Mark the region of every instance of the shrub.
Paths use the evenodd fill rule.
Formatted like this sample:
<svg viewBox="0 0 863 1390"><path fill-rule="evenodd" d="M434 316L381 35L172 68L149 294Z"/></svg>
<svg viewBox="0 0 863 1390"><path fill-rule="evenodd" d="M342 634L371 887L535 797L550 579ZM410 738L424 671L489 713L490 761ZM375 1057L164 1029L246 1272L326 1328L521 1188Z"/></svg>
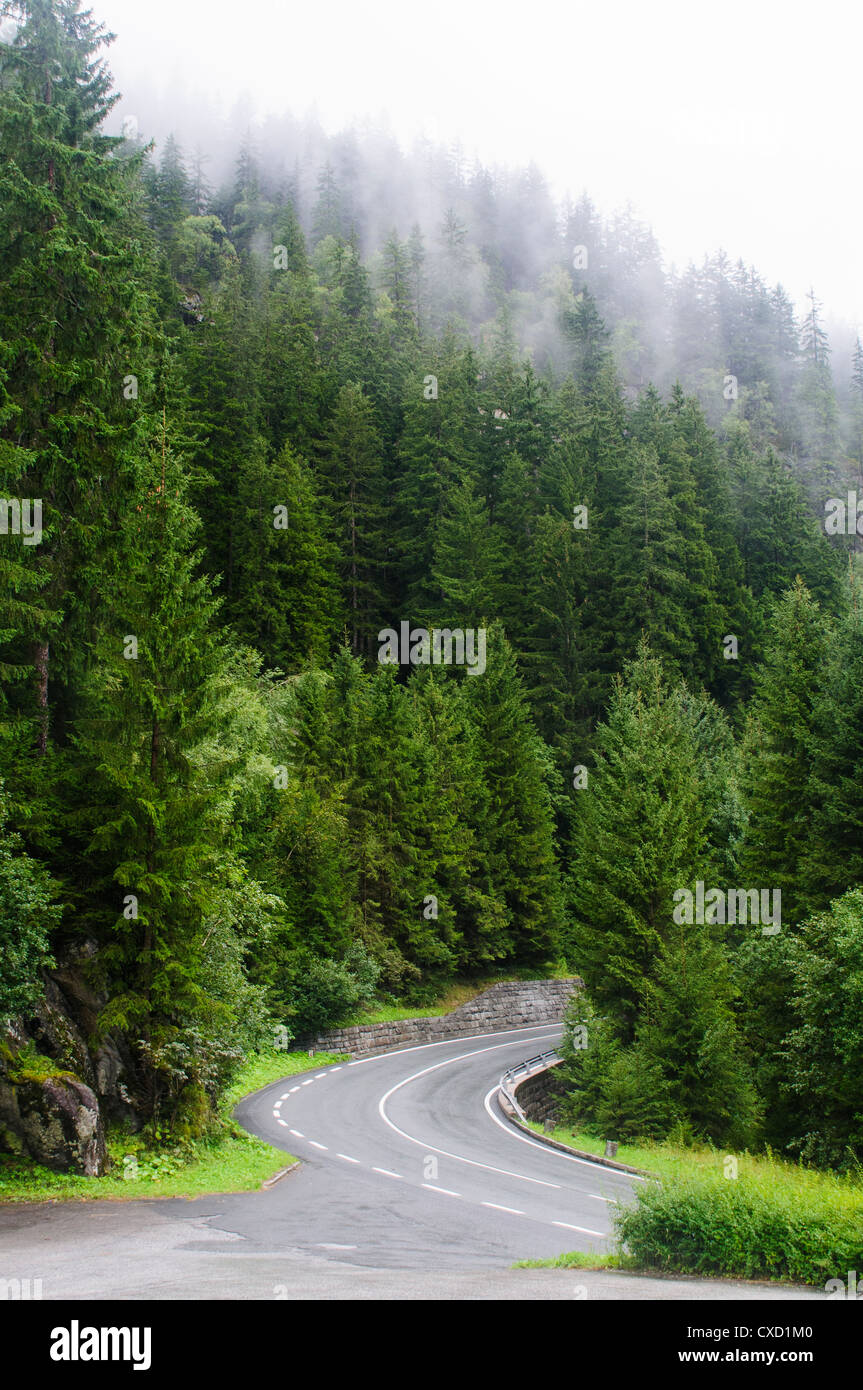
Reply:
<svg viewBox="0 0 863 1390"><path fill-rule="evenodd" d="M762 1161L756 1173L741 1172L737 1179L726 1179L720 1172L697 1173L663 1183L652 1183L639 1187L635 1206L624 1208L616 1217L617 1234L628 1256L640 1267L751 1278L784 1278L823 1287L830 1277L844 1277L849 1270L863 1268L863 1189L839 1179Z"/></svg>
<svg viewBox="0 0 863 1390"><path fill-rule="evenodd" d="M361 942L354 942L341 961L318 957L309 952L297 952L293 962L293 979L288 991L290 1026L297 1037L313 1035L344 1022L358 1005L373 999L380 969Z"/></svg>

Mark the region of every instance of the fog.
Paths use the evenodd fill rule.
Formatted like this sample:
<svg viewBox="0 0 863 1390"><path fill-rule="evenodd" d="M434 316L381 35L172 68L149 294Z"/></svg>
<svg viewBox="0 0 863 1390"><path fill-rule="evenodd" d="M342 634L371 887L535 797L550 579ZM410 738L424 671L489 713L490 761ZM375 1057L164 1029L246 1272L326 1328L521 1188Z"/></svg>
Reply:
<svg viewBox="0 0 863 1390"><path fill-rule="evenodd" d="M680 267L720 248L757 266L768 281L783 283L798 305L813 284L831 322L863 323L863 282L860 275L859 14L835 0L813 7L770 0L753 8L700 7L666 0L647 6L619 2L575 8L542 0L527 9L508 0L440 1L410 8L397 0L310 6L255 0L238 7L221 0L98 0L93 9L118 36L109 58L124 100L117 113L137 115L143 131L159 138L174 129L182 143L218 150L212 110L241 125L284 111L317 120L329 134L357 123L390 131L406 147L420 134L492 165L538 164L558 198L586 189L604 215L630 202L655 231L668 265Z"/></svg>

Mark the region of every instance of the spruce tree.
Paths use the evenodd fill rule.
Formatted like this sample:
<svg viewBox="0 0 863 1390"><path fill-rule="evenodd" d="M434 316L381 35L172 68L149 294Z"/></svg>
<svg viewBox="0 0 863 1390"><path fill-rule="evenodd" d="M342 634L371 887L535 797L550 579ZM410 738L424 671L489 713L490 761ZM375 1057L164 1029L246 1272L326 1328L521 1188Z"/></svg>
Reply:
<svg viewBox="0 0 863 1390"><path fill-rule="evenodd" d="M756 675L743 753L743 788L749 816L741 859L741 871L748 886L782 891L783 922L798 923L805 899L801 891L801 867L811 842L811 784L815 707L819 677L828 650L829 628L816 601L800 579L772 607L765 637L764 660Z"/></svg>
<svg viewBox="0 0 863 1390"><path fill-rule="evenodd" d="M308 662L325 660L340 623L335 549L324 537L325 524L307 464L287 444L271 463L260 446L242 459L237 486L237 516L234 530L235 580L226 615L245 639L255 646L271 664L292 673Z"/></svg>
<svg viewBox="0 0 863 1390"><path fill-rule="evenodd" d="M105 575L107 619L94 644L94 659L78 719L68 783L72 799L62 865L68 878L67 895L78 929L94 936L99 946L98 965L109 996L99 1022L102 1031L118 1030L132 1041L137 1060L138 1105L152 1118L171 1091L171 1059L194 1047L215 1007L205 983L207 936L211 920L219 918L233 863L231 802L236 781L255 748L248 735L254 723L252 688L241 658L231 658L214 630L216 606L209 581L198 573L199 552L193 549L200 525L187 502L179 464L157 448L142 470L148 484L125 522L117 564ZM212 1059L200 1055L192 1068L200 1079Z"/></svg>
<svg viewBox="0 0 863 1390"><path fill-rule="evenodd" d="M796 876L808 904L821 910L848 889L863 885L863 654L863 617L855 588L850 610L836 626L833 642L825 635L818 653L817 688L812 694L811 774L801 815L810 810L812 815L797 841L801 854Z"/></svg>
<svg viewBox="0 0 863 1390"><path fill-rule="evenodd" d="M42 501L43 540L20 558L40 576L14 583L40 595L31 603L26 636L34 679L30 708L38 724L37 748L46 753L52 719L62 721L69 709L68 686L99 588L97 571L136 480L136 435L151 385L150 329L146 282L149 267L133 192L141 156L125 159L115 156L123 138L103 136L100 128L117 100L101 52L110 37L75 0L16 0L1 11L19 24L10 42L0 45L0 116L5 158L0 180L0 278L4 286L0 315L3 399L0 493ZM20 643L12 664L22 663Z"/></svg>
<svg viewBox="0 0 863 1390"><path fill-rule="evenodd" d="M477 759L488 790L489 803L478 855L495 894L505 902L511 920L508 954L519 963L536 965L555 959L560 951L562 915L561 892L556 858L550 785L552 771L549 756L533 725L522 682L518 676L515 657L499 623L491 624L486 635L486 671L463 678L462 694L471 724Z"/></svg>
<svg viewBox="0 0 863 1390"><path fill-rule="evenodd" d="M386 616L387 510L382 442L371 403L355 381L341 387L325 434L322 473L325 481L330 535L336 549L343 604L347 610L351 648L354 653L371 653Z"/></svg>
<svg viewBox="0 0 863 1390"><path fill-rule="evenodd" d="M569 869L569 891L572 915L570 957L599 1007L613 1018L624 1041L632 1040L640 1011L644 982L654 967L673 926L674 894L680 888L693 892L705 862L709 813L698 782L695 735L677 693L667 685L660 663L644 642L617 682L606 720L596 731L594 755L586 786L579 790Z"/></svg>

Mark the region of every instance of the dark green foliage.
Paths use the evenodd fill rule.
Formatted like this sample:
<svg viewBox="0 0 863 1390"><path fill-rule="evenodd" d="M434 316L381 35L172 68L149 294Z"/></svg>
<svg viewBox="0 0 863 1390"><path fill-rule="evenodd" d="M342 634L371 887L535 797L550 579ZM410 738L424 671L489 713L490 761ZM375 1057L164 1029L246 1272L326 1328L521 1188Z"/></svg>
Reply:
<svg viewBox="0 0 863 1390"><path fill-rule="evenodd" d="M317 957L306 950L297 951L287 963L273 993L275 1010L281 1008L297 1038L311 1038L329 1028L345 1022L354 1010L372 1000L381 969L368 954L360 942L355 942L341 960Z"/></svg>
<svg viewBox="0 0 863 1390"><path fill-rule="evenodd" d="M573 956L597 1005L611 1014L626 1036L633 1033L643 983L671 929L675 889L692 886L703 873L710 811L695 775L696 753L694 732L676 691L668 686L658 661L645 645L616 688L606 723L599 727L588 785L578 793L569 885L571 906Z"/></svg>
<svg viewBox="0 0 863 1390"><path fill-rule="evenodd" d="M855 889L833 903L830 909L807 922L794 942L790 961L793 974L791 1002L792 1020L783 1044L786 1080L791 1103L788 1124L792 1138L788 1146L807 1162L859 1170L863 1149L863 1102L859 1082L863 1060L863 891Z"/></svg>
<svg viewBox="0 0 863 1390"><path fill-rule="evenodd" d="M749 883L782 891L783 919L789 923L797 922L805 900L801 892L801 866L811 842L811 784L814 713L819 674L824 664L830 632L818 605L800 580L775 603L768 619L764 661L756 675L756 685L743 752L744 793L750 815L741 857L741 869Z"/></svg>
<svg viewBox="0 0 863 1390"><path fill-rule="evenodd" d="M107 1001L101 1022L134 1058L133 1099L152 1123L194 1133L235 1064L274 1024L311 1031L346 1015L373 992L425 1000L454 976L562 965L583 972L594 1005L593 1046L568 1067L581 1120L618 1137L676 1132L740 1143L759 1136L836 1165L860 1139L854 1095L835 1059L855 1073L856 898L841 896L863 884L863 669L854 537L825 535L824 501L860 476L863 360L858 344L849 387L837 391L815 294L801 336L788 295L721 255L666 278L654 236L628 212L604 223L585 196L560 219L537 169L500 177L429 149L422 160L318 131L308 148L287 122L278 168L245 131L225 185L207 189L204 150L190 160L172 136L157 150L102 131L114 104L99 26L72 0L2 0L0 14L21 21L0 46L0 509L0 764L9 828L0 845L11 1010L26 1007L50 947L96 948L91 970ZM674 920L674 892L698 881L782 888L783 934L768 939ZM483 669L381 665L381 631L416 626L482 629ZM31 547L13 523L23 499L41 499L43 535ZM818 1039L804 1066L792 1040Z"/></svg>
<svg viewBox="0 0 863 1390"><path fill-rule="evenodd" d="M19 837L5 829L5 806L0 787L0 961L0 1026L14 1015L23 1013L38 1001L42 987L42 970L50 961L48 951L49 933L59 918L61 909L53 901L53 885L44 869L23 852Z"/></svg>

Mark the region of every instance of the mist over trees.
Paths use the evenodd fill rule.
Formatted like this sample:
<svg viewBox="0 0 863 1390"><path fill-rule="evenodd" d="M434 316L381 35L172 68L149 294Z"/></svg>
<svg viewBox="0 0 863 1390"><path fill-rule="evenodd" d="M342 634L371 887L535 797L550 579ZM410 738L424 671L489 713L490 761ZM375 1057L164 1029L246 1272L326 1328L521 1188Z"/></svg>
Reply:
<svg viewBox="0 0 863 1390"><path fill-rule="evenodd" d="M814 1161L844 1165L861 1145L860 1090L844 1081L863 1044L854 990L840 981L841 1018L823 1007L842 962L854 969L863 943L859 571L856 512L831 529L824 517L863 482L863 345L846 374L836 366L815 292L801 322L784 290L718 255L671 277L650 231L629 211L602 222L587 196L557 209L538 170L485 171L431 145L407 155L378 136L325 137L286 120L214 135L214 151L103 133L114 101L97 26L72 0L3 5L17 23L0 45L0 491L6 524L0 538L0 931L6 949L5 1019L30 1007L51 957L75 963L102 999L97 1032L118 1044L132 1115L198 1132L240 1058L284 1026L300 1036L376 993L424 1005L453 977L562 968L583 975L600 1046L574 1072L588 1119L661 1136L676 1125L719 1142L773 1143ZM696 886L782 891L781 933L728 921L676 922L674 894ZM381 632L410 628L484 632L483 668L429 661L381 663ZM41 501L41 539L28 545L9 501Z"/></svg>

